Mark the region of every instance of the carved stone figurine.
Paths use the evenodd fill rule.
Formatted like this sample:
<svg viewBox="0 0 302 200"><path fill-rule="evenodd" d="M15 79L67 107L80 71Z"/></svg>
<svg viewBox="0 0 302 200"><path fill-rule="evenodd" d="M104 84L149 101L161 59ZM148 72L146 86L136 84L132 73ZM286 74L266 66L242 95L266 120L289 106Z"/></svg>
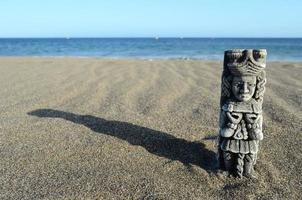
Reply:
<svg viewBox="0 0 302 200"><path fill-rule="evenodd" d="M262 49L256 50L252 50L231 50L225 51L224 60L224 67L222 77L221 91L220 108L221 106L219 123L218 152L219 167L232 175L240 177L244 176L249 177L255 177L254 170L254 166L256 162L259 148L259 141L263 140L262 123L263 119L262 114L262 107L263 97L265 89L266 77L264 69L266 65L266 50Z"/></svg>

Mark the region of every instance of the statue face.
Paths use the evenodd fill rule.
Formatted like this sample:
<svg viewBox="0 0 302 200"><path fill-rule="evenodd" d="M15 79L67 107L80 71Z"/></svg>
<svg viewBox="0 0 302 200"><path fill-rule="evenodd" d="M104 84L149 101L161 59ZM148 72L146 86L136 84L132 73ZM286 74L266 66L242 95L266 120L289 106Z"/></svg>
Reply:
<svg viewBox="0 0 302 200"><path fill-rule="evenodd" d="M254 76L246 76L236 77L236 75L233 79L232 84L232 91L234 95L237 100L245 102L250 100L252 97L255 91L256 83L256 77Z"/></svg>

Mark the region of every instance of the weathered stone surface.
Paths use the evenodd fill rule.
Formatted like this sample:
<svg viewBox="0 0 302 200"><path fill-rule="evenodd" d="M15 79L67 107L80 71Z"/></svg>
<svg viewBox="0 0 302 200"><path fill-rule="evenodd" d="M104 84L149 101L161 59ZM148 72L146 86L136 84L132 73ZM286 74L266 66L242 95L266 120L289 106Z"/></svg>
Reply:
<svg viewBox="0 0 302 200"><path fill-rule="evenodd" d="M224 60L224 66L222 76L221 93L220 108L221 106L219 125L218 156L220 168L227 171L231 174L240 177L245 176L250 177L254 177L254 165L256 164L258 149L259 151L259 143L263 138L262 123L263 119L262 114L262 105L265 88L266 78L265 72L264 70L266 66L266 50L262 49L258 50L238 50L239 49L225 51Z"/></svg>

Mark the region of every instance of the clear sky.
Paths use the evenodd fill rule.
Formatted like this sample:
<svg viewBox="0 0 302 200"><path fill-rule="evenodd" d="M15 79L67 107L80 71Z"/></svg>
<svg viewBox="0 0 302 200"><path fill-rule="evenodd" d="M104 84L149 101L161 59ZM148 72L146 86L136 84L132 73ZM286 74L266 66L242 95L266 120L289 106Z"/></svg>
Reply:
<svg viewBox="0 0 302 200"><path fill-rule="evenodd" d="M302 37L302 0L0 0L0 37L156 37L154 36L163 37Z"/></svg>

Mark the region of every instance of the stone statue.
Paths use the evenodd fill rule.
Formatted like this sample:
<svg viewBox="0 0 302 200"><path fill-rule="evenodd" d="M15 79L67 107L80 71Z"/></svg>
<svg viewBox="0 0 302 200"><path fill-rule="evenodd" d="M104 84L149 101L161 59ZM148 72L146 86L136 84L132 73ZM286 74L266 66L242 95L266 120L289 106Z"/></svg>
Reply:
<svg viewBox="0 0 302 200"><path fill-rule="evenodd" d="M263 119L262 114L262 105L265 88L266 78L265 71L264 71L266 64L266 50L262 49L257 50L231 50L225 51L222 78L221 90L219 127L218 146L218 155L219 167L232 175L240 177L244 176L249 177L255 177L254 170L254 166L256 162L259 148L259 142L263 139L262 124Z"/></svg>

